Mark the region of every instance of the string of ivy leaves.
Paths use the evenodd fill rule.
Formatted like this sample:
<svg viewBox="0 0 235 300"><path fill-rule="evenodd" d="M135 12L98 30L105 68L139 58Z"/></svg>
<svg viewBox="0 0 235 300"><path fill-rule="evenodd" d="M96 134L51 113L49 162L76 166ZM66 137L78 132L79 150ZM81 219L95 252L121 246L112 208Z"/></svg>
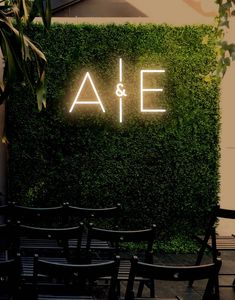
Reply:
<svg viewBox="0 0 235 300"><path fill-rule="evenodd" d="M225 35L225 29L229 29L230 21L230 17L235 16L235 0L215 0L215 2L218 6L218 13L215 19L215 28L217 35L217 42L215 46L215 50L217 59L217 63L215 71L212 73L207 74L204 78L205 81L209 83L215 78L219 79L223 78L226 72L228 67L230 66L232 61L235 60L235 43L229 43L224 39ZM202 42L205 46L208 42L208 36L204 36Z"/></svg>

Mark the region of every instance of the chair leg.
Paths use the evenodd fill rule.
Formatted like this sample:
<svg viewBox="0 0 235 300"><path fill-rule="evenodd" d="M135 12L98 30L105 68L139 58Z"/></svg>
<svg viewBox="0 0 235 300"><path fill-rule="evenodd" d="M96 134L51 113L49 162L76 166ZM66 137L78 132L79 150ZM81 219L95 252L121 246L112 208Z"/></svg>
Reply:
<svg viewBox="0 0 235 300"><path fill-rule="evenodd" d="M144 281L140 281L137 294L137 297L141 297L143 292L144 285Z"/></svg>
<svg viewBox="0 0 235 300"><path fill-rule="evenodd" d="M215 295L215 300L219 300L220 299L219 288L219 276L220 275L216 276L215 281L215 285L214 289Z"/></svg>
<svg viewBox="0 0 235 300"><path fill-rule="evenodd" d="M155 288L154 281L155 280L151 279L148 281L140 281L137 293L137 297L141 297L143 292L144 285L145 283L150 290L150 297L153 298L155 297Z"/></svg>
<svg viewBox="0 0 235 300"><path fill-rule="evenodd" d="M117 282L117 297L120 297L121 290L120 292L121 289L120 286L121 284L119 279Z"/></svg>
<svg viewBox="0 0 235 300"><path fill-rule="evenodd" d="M210 299L215 300L220 300L219 287L219 278L218 273L214 278L213 280L209 279L209 280L206 287L204 295L202 299L202 300L206 300Z"/></svg>
<svg viewBox="0 0 235 300"><path fill-rule="evenodd" d="M234 279L232 285L233 285L233 289L235 292L235 279Z"/></svg>
<svg viewBox="0 0 235 300"><path fill-rule="evenodd" d="M154 279L150 279L150 296L151 298L155 298L155 288Z"/></svg>
<svg viewBox="0 0 235 300"><path fill-rule="evenodd" d="M205 251L206 250L206 246L205 242L204 242L199 251L198 254L195 264L196 265L200 265L201 262ZM190 280L192 281L189 281L189 287L192 288L193 284L194 281Z"/></svg>

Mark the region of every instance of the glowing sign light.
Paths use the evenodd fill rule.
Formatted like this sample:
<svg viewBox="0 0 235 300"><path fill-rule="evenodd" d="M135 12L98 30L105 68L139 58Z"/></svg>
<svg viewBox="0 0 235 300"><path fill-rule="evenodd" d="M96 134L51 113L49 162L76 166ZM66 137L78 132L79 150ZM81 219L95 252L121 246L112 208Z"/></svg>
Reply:
<svg viewBox="0 0 235 300"><path fill-rule="evenodd" d="M101 109L105 114L105 109L93 82L91 76L89 72L87 72L84 77L84 78L75 98L69 111L71 113L76 105L88 105L86 104L100 105ZM152 70L141 70L140 73L140 111L143 112L155 113L162 112L166 112L166 109L148 108L144 108L144 94L148 92L148 93L157 92L161 92L164 90L161 88L144 88L144 76L146 73L151 74L163 73L166 71L161 69L157 70ZM116 95L119 99L119 122L122 123L123 121L123 97L127 97L126 91L123 84L123 68L122 57L119 60L119 82L116 86ZM78 99L81 93L87 80L89 81L92 88L96 97L96 100L84 100Z"/></svg>
<svg viewBox="0 0 235 300"><path fill-rule="evenodd" d="M90 72L87 72L78 91L73 103L69 111L70 112L72 112L74 108L75 105L92 104L100 105L103 112L105 112L105 110L101 100L96 89L91 77L89 73ZM79 100L79 97L86 81L88 79L90 82L97 99L97 101L90 100L86 101L88 100L82 101L84 100Z"/></svg>
<svg viewBox="0 0 235 300"><path fill-rule="evenodd" d="M119 120L121 124L123 120L123 103L122 98L123 96L127 96L125 90L124 88L123 90L124 85L123 87L122 80L122 60L120 57L119 62L119 83L117 84L116 93L116 94L119 98Z"/></svg>
<svg viewBox="0 0 235 300"><path fill-rule="evenodd" d="M144 92L162 92L163 90L162 88L158 88L148 89L144 88L144 74L147 73L163 73L166 71L164 70L141 70L140 75L141 73L140 80L140 96L141 112L166 112L166 110L164 109L148 109L144 108Z"/></svg>

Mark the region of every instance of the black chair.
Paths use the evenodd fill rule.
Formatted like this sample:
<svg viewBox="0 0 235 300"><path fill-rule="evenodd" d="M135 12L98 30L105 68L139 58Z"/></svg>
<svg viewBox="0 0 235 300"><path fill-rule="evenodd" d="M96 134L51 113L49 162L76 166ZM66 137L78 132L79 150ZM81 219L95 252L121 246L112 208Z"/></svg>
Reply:
<svg viewBox="0 0 235 300"><path fill-rule="evenodd" d="M13 300L20 299L20 275L21 271L20 262L20 258L18 254L15 259L8 260L4 261L0 261L0 299L11 299Z"/></svg>
<svg viewBox="0 0 235 300"><path fill-rule="evenodd" d="M9 205L5 204L6 205L0 205L0 224L8 223L6 222L10 219L9 214Z"/></svg>
<svg viewBox="0 0 235 300"><path fill-rule="evenodd" d="M205 265L195 266L170 266L149 264L141 262L139 262L137 257L133 257L127 286L126 291L125 300L129 300L140 299L144 300L150 298L136 298L133 287L134 287L134 282L136 277L141 276L157 280L168 281L186 281L197 280L208 279L203 297L201 298L204 300L218 299L216 294L214 293L215 279L218 273L221 266L221 260L218 260L214 263ZM183 298L177 297L173 299L181 299Z"/></svg>
<svg viewBox="0 0 235 300"><path fill-rule="evenodd" d="M47 228L35 227L24 225L18 224L17 231L17 251L21 253L21 258L23 271L22 275L26 283L31 282L33 274L33 255L36 253L43 257L48 261L61 262L65 263L70 261L79 260L80 255L82 234L83 228L83 223L79 226L68 228ZM74 247L70 247L69 243L70 239L76 240L76 245L73 244Z"/></svg>
<svg viewBox="0 0 235 300"><path fill-rule="evenodd" d="M113 300L117 300L116 289L119 261L119 257L112 261L95 264L68 264L54 263L38 259L38 255L35 255L34 264L34 299L61 299L65 300L70 299L96 299L94 298L100 287L100 279L103 282L106 276L111 276L108 293L106 297L101 297L104 299ZM47 276L47 280L45 283L45 279L39 276Z"/></svg>
<svg viewBox="0 0 235 300"><path fill-rule="evenodd" d="M0 225L0 261L4 261L15 257L17 252L17 246L16 241L17 243L16 237L15 228L16 227L12 226L12 222L8 221L7 223L3 224Z"/></svg>
<svg viewBox="0 0 235 300"><path fill-rule="evenodd" d="M10 202L8 206L8 217L11 221L15 222L19 221L23 224L31 226L44 227L64 227L65 219L65 210L63 205L59 206L51 207L31 207L18 205L14 202Z"/></svg>
<svg viewBox="0 0 235 300"><path fill-rule="evenodd" d="M228 251L235 251L235 235L227 236L221 236L216 233L216 226L219 220L223 218L226 219L231 219L235 220L235 210L225 209L220 208L220 206L216 206L212 212L206 229L204 237L195 237L201 244L196 261L195 265L200 265L201 262L206 249L209 249L212 255L213 261L215 262L218 256L221 256L221 252ZM221 272L217 278L217 282L216 286L218 295L219 293L219 287L233 287L235 290L235 278L230 285L223 285L219 283L219 276L230 276L235 274ZM189 283L192 285L192 282Z"/></svg>
<svg viewBox="0 0 235 300"><path fill-rule="evenodd" d="M109 220L113 220L112 221L115 227L117 225L120 217L121 209L121 204L117 202L117 205L112 207L96 208L89 208L73 206L67 202L63 204L65 209L65 214L67 217L67 222L68 222L70 226L80 222L82 222L86 225L87 225L92 222L98 225L106 223L110 224Z"/></svg>
<svg viewBox="0 0 235 300"><path fill-rule="evenodd" d="M58 228L50 228L27 226L18 222L16 229L17 243L17 247L19 251L29 253L33 253L41 251L48 252L52 251L52 257L56 251L62 251L64 256L69 257L69 252L72 248L78 257L80 252L81 246L81 242L83 230L83 226L82 222L79 226L74 227ZM70 247L69 239L76 239L76 243L74 247Z"/></svg>
<svg viewBox="0 0 235 300"><path fill-rule="evenodd" d="M112 258L113 255L119 255L121 258L118 279L119 295L120 293L120 281L127 281L129 273L130 267L130 259L133 253L129 254L126 247L126 243L134 243L135 247L140 249L138 250L142 255L142 260L151 264L153 260L153 243L155 239L156 233L156 225L152 225L152 228L141 230L130 231L116 230L109 230L98 228L94 228L91 223L88 230L87 246L87 250L88 256L90 255L92 261L97 261L92 258L100 260L104 260ZM147 279L139 278L140 283L138 291L138 295L141 295L145 283L149 287L150 291L150 296L154 298L154 285L153 281ZM99 241L106 241L108 245L99 244ZM92 239L96 241L96 245L91 243ZM135 254L137 250L134 250Z"/></svg>
<svg viewBox="0 0 235 300"><path fill-rule="evenodd" d="M121 204L117 202L117 205L112 207L98 208L88 208L73 206L68 203L64 203L64 213L66 217L65 220L65 224L68 226L75 226L80 222L84 222L85 228L83 235L82 242L82 248L85 249L87 242L87 228L91 222L97 225L105 225L112 228L117 228L119 224L119 220L121 212ZM106 241L100 242L98 243L104 247L108 247L107 243ZM96 246L97 241L92 239L91 244L94 246ZM71 242L71 246L73 242L71 239L70 244Z"/></svg>

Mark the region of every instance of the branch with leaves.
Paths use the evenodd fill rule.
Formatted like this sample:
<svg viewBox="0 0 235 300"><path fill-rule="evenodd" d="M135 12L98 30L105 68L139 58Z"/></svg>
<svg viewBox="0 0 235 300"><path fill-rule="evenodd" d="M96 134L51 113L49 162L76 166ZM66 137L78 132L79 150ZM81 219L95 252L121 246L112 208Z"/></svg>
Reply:
<svg viewBox="0 0 235 300"><path fill-rule="evenodd" d="M2 104L7 98L10 88L17 82L27 82L35 93L36 94L39 111L46 106L45 69L46 67L46 59L41 50L37 48L31 40L24 35L24 29L36 16L41 15L45 28L48 29L50 25L51 15L51 7L50 0L7 0L9 1L4 1L5 5L0 7L0 45L4 62L3 78L0 81L0 104ZM32 76L32 66L35 71L35 76Z"/></svg>
<svg viewBox="0 0 235 300"><path fill-rule="evenodd" d="M218 44L216 50L218 63L216 71L216 76L222 77L225 75L227 68L235 58L235 44L231 43L229 43L225 40L224 39L225 33L225 29L230 27L229 26L229 21L231 16L235 16L235 0L216 0L215 2L218 6L218 15L216 18L216 23L218 31L218 35L219 39Z"/></svg>

